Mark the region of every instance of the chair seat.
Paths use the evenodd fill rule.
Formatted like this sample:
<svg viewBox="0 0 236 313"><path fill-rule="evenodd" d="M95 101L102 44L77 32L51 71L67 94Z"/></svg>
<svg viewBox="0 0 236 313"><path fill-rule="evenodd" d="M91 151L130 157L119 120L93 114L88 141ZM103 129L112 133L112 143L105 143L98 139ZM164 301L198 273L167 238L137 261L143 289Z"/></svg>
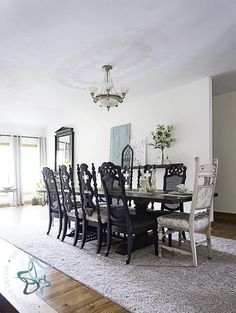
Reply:
<svg viewBox="0 0 236 313"><path fill-rule="evenodd" d="M161 210L155 210L147 209L146 214L147 212L148 216L153 216L151 217L156 218L163 215L168 215L173 213L173 212Z"/></svg>
<svg viewBox="0 0 236 313"><path fill-rule="evenodd" d="M108 223L107 222L107 208L105 207L101 207L100 210L101 222L104 224ZM97 222L98 222L98 217L97 212L94 212L91 216L87 215L86 217L88 221Z"/></svg>
<svg viewBox="0 0 236 313"><path fill-rule="evenodd" d="M136 215L131 213L130 216L131 221L132 225L133 233L142 233L148 230L150 230L155 229L157 224L156 219L151 216L143 215ZM127 231L127 227L126 220L122 221L116 222L114 220L113 224L115 227L119 227L121 230L122 228L124 229L120 231L126 232Z"/></svg>
<svg viewBox="0 0 236 313"><path fill-rule="evenodd" d="M67 216L70 217L75 218L75 211L73 208L71 211L67 212ZM82 209L83 208L78 208L77 210L79 218L82 219L83 218Z"/></svg>
<svg viewBox="0 0 236 313"><path fill-rule="evenodd" d="M190 213L177 212L157 217L157 221L158 225L175 230L173 229L188 231L189 229L189 223ZM204 215L200 213L195 216L194 225L194 231L198 231L206 229L209 225L209 219L207 215Z"/></svg>

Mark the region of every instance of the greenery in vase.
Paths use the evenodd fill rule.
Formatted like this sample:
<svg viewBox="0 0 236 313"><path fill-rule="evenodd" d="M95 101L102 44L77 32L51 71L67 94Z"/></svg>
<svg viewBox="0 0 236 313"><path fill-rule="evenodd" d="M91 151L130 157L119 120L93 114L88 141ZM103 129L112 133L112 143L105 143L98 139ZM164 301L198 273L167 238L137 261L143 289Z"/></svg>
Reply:
<svg viewBox="0 0 236 313"><path fill-rule="evenodd" d="M167 147L170 147L172 143L176 141L175 137L174 139L172 134L174 126L172 125L166 125L168 126L158 124L155 130L151 132L153 141L154 142L149 144L152 145L154 149L160 149L162 150Z"/></svg>

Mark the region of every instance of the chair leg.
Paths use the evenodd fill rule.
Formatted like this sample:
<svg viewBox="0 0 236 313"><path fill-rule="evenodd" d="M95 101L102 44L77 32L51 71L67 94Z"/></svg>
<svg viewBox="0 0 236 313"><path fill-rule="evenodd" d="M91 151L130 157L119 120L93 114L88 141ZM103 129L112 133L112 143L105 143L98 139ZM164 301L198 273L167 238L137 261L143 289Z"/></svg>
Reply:
<svg viewBox="0 0 236 313"><path fill-rule="evenodd" d="M193 266L197 266L197 254L196 250L195 235L194 230L190 230L189 233L191 246L193 261Z"/></svg>
<svg viewBox="0 0 236 313"><path fill-rule="evenodd" d="M127 255L126 264L128 265L130 262L132 252L133 248L133 239L132 232L128 232L128 241L127 239L128 244L128 248Z"/></svg>
<svg viewBox="0 0 236 313"><path fill-rule="evenodd" d="M86 241L87 233L87 221L85 220L83 220L82 225L82 238L80 248L82 249L84 246Z"/></svg>
<svg viewBox="0 0 236 313"><path fill-rule="evenodd" d="M104 226L100 223L98 223L97 232L97 248L96 252L97 254L100 253L101 248L102 244L102 240L103 238L102 233L103 227L101 226Z"/></svg>
<svg viewBox="0 0 236 313"><path fill-rule="evenodd" d="M112 233L111 226L107 225L107 250L105 254L106 258L109 254L111 243L111 235Z"/></svg>
<svg viewBox="0 0 236 313"><path fill-rule="evenodd" d="M212 259L212 250L211 235L211 231L210 226L207 230L206 238L207 238L208 254L208 258L211 259Z"/></svg>
<svg viewBox="0 0 236 313"><path fill-rule="evenodd" d="M159 256L161 259L162 254L162 245L163 231L162 232L163 227L159 226L158 227L158 258Z"/></svg>
<svg viewBox="0 0 236 313"><path fill-rule="evenodd" d="M77 218L75 221L75 233L73 242L73 246L77 246L76 245L78 241L80 230L80 220Z"/></svg>
<svg viewBox="0 0 236 313"><path fill-rule="evenodd" d="M48 236L52 225L52 217L53 216L49 215L49 223L47 233Z"/></svg>
<svg viewBox="0 0 236 313"><path fill-rule="evenodd" d="M154 229L153 227L153 238L155 253L155 255L158 255L158 239L157 228L156 225Z"/></svg>
<svg viewBox="0 0 236 313"><path fill-rule="evenodd" d="M63 223L63 229L61 241L63 242L65 238L67 232L68 218L67 216L64 216Z"/></svg>
<svg viewBox="0 0 236 313"><path fill-rule="evenodd" d="M59 217L59 229L57 237L57 239L59 239L61 232L62 228L63 218L61 217Z"/></svg>

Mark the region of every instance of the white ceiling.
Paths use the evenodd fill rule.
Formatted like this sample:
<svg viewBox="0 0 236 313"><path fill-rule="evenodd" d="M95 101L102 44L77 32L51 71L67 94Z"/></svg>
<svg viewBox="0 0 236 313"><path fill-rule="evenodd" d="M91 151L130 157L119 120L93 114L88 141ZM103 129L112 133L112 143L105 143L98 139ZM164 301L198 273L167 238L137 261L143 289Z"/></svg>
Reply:
<svg viewBox="0 0 236 313"><path fill-rule="evenodd" d="M42 126L48 122L47 117L56 112L67 110L78 106L82 111L89 98L86 88L91 85L101 83L103 78L101 67L104 63L114 65L112 76L115 86L130 86L129 98L135 101L135 97L140 97L207 76L213 76L223 73L236 70L236 1L232 0L134 0L83 0L0 0L0 103L3 118L12 123L19 122ZM27 120L21 112L27 112Z"/></svg>

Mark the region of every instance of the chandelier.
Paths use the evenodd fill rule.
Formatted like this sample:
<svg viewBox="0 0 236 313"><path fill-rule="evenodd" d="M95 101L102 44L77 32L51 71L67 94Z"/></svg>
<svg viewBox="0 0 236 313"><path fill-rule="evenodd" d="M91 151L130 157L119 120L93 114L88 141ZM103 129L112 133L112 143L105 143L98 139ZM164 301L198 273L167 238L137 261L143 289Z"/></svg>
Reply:
<svg viewBox="0 0 236 313"><path fill-rule="evenodd" d="M100 102L99 106L107 107L108 112L110 108L111 107L117 107L118 103L122 103L129 89L125 87L121 88L120 93L117 92L113 84L113 82L111 78L110 70L112 69L112 65L105 65L101 68L103 68L105 72L103 86L100 92L97 92L98 88L94 87L89 87L88 89L93 99L94 103Z"/></svg>

